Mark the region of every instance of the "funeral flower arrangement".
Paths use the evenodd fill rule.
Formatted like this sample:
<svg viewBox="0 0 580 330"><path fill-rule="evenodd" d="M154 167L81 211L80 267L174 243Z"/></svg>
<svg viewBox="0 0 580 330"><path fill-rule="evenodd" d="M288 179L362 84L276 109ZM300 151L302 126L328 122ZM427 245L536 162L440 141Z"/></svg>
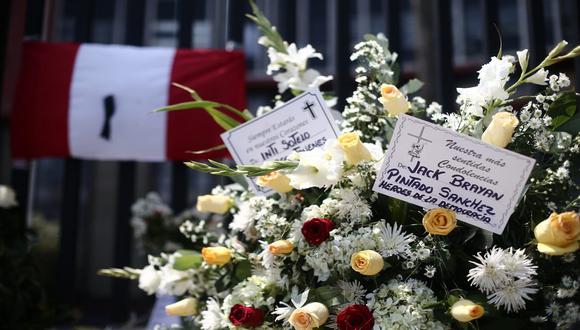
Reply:
<svg viewBox="0 0 580 330"><path fill-rule="evenodd" d="M209 195L197 197L197 210L213 217L220 214L221 232L201 248L149 257L149 265L142 269L108 270L109 274L139 279L139 287L151 294L155 292L177 296L179 301L166 307L167 313L185 317L194 327L207 330L248 328L267 329L431 329L512 327L524 329L567 328L580 321L580 275L579 260L580 220L578 214L578 170L580 150L580 116L576 111L576 95L566 74L548 72L551 65L580 55L580 46L565 52L566 42L559 42L539 65L529 63L527 49L512 56L499 53L479 70L477 86L459 89L457 113L413 95L423 84L414 78L400 87L396 53L390 51L385 36L368 36L356 46L350 60L356 63L356 89L342 112L341 135L319 148L291 154L287 159L256 165L239 165L235 168L214 161L186 163L193 169L230 177L238 183L216 187ZM456 220L456 209L435 208L427 209L376 193L372 188L398 119L403 113L426 120L501 148L534 158L536 163L504 232L499 235ZM258 43L266 47L270 62L268 72L279 85L274 107L311 88L316 88L333 78L308 67L309 59L323 58L310 44L303 48L285 42L253 3L253 19L263 34ZM190 89L194 102L164 108L169 111L202 106L226 131L252 118L250 113L203 100ZM258 184L276 192L264 197L245 187L242 176L255 177ZM200 223L190 222L181 226L181 232L193 241L200 241L200 231L193 230ZM536 86L537 94L522 97L517 90L524 85ZM273 110L265 106L258 109L258 117ZM334 106L334 97L326 92L327 105Z"/></svg>

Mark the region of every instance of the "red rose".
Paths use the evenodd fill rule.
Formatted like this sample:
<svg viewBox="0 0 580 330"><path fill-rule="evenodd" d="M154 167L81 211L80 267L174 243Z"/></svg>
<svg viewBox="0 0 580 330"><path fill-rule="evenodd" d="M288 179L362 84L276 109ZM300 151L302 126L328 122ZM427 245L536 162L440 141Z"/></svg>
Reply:
<svg viewBox="0 0 580 330"><path fill-rule="evenodd" d="M264 313L262 310L251 307L248 307L240 304L236 304L230 309L229 319L233 325L242 327L249 328L257 327L263 324L264 318Z"/></svg>
<svg viewBox="0 0 580 330"><path fill-rule="evenodd" d="M337 316L336 322L339 330L371 330L374 325L374 318L371 312L366 305L352 305L343 309Z"/></svg>
<svg viewBox="0 0 580 330"><path fill-rule="evenodd" d="M331 219L321 218L314 218L307 221L303 225L301 231L305 239L309 244L314 245L319 245L330 237L330 231L334 228L334 224Z"/></svg>

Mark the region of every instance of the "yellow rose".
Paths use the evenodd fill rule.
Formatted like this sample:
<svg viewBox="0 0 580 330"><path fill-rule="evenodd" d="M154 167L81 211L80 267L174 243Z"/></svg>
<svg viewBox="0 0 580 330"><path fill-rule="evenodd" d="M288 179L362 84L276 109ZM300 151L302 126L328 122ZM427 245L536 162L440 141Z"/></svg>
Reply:
<svg viewBox="0 0 580 330"><path fill-rule="evenodd" d="M465 299L461 299L451 306L451 315L457 320L461 322L468 322L479 318L483 316L485 311L483 307L469 300Z"/></svg>
<svg viewBox="0 0 580 330"><path fill-rule="evenodd" d="M381 87L381 96L379 100L383 105L384 109L393 117L403 113L405 113L410 109L410 105L405 96L398 90L396 86L388 84L383 84Z"/></svg>
<svg viewBox="0 0 580 330"><path fill-rule="evenodd" d="M375 275L379 273L382 269L384 265L384 261L381 255L375 251L371 250L365 250L354 253L351 257L351 265L352 269L361 274L369 276Z"/></svg>
<svg viewBox="0 0 580 330"><path fill-rule="evenodd" d="M306 305L293 311L288 321L296 330L311 330L320 327L328 320L329 312L326 306L322 304L317 302L313 302Z"/></svg>
<svg viewBox="0 0 580 330"><path fill-rule="evenodd" d="M579 241L580 239L580 216L575 212L571 211L558 214L553 212L548 218L537 225L534 230L534 234L538 242L537 249L544 254L556 256L577 251L580 247Z"/></svg>
<svg viewBox="0 0 580 330"><path fill-rule="evenodd" d="M359 162L373 159L369 151L360 140L359 136L355 133L350 133L345 133L339 136L338 140L340 148L344 151L346 158L347 164L352 166L358 164Z"/></svg>
<svg viewBox="0 0 580 330"><path fill-rule="evenodd" d="M444 208L435 208L428 211L424 216L422 222L425 229L429 234L436 235L446 235L450 233L456 226L457 221L456 216L454 212Z"/></svg>
<svg viewBox="0 0 580 330"><path fill-rule="evenodd" d="M279 193L286 193L294 189L290 185L290 179L286 175L282 174L278 171L275 171L268 174L261 176L257 178L257 184L260 186L269 188Z"/></svg>
<svg viewBox="0 0 580 330"><path fill-rule="evenodd" d="M490 124L487 128L482 135L481 140L487 143L489 143L502 148L506 147L511 141L514 130L518 126L519 122L517 118L514 114L507 112L499 112L494 115Z"/></svg>
<svg viewBox="0 0 580 330"><path fill-rule="evenodd" d="M198 304L197 300L193 298L187 298L182 300L166 306L165 307L166 314L170 316L182 316L180 317L191 316L197 314L197 310Z"/></svg>
<svg viewBox="0 0 580 330"><path fill-rule="evenodd" d="M223 266L231 261L232 254L229 248L223 247L204 247L201 252L203 259L207 264Z"/></svg>
<svg viewBox="0 0 580 330"><path fill-rule="evenodd" d="M271 254L278 256L288 254L292 252L294 248L293 244L290 241L286 240L279 240L277 241L272 243L268 245L268 249Z"/></svg>
<svg viewBox="0 0 580 330"><path fill-rule="evenodd" d="M225 214L233 205L233 201L229 196L221 195L204 195L202 196L198 196L196 208L199 212L207 212L219 214Z"/></svg>

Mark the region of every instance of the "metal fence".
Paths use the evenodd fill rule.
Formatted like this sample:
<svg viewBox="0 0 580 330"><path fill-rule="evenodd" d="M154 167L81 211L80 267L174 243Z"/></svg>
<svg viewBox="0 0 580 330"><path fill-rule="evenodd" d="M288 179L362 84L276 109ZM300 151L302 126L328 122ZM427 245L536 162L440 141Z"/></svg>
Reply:
<svg viewBox="0 0 580 330"><path fill-rule="evenodd" d="M456 79L464 79L464 71L454 63L454 36L453 22L457 17L456 5L464 0L366 0L358 2L354 0L326 0L321 10L329 10L325 14L326 29L331 30L334 37L327 50L332 55L323 70L334 75L333 89L339 97L338 109L342 109L346 99L354 88L349 57L352 44L351 31L363 32L364 28L353 29L353 24L366 25L354 22L352 8L380 8L379 21L394 50L402 49L407 40L407 24L401 10L411 6L414 16L414 27L419 36L415 39L416 63L409 68L403 61L404 79L419 75L430 83L424 92L426 97L437 99L446 109L454 109ZM7 0L0 5L0 73L2 77L2 106L0 128L0 170L11 175L0 175L1 183L10 183L17 188L21 201L34 200L29 194L29 188L34 186L36 172L33 163L12 161L9 157L7 143L11 86L14 78L14 68L18 63L18 46L26 29L40 32L50 42L50 32L56 29L53 17L62 14L64 0ZM58 267L59 291L63 302L74 304L78 297L77 270L79 246L85 243L79 240L80 215L87 168L91 166L90 162L74 159L65 159L62 171L62 193L60 211L60 253ZM226 47L228 41L239 47L244 44L247 24L243 14L248 8L246 0L172 0L175 6L176 47L190 48L195 45L195 18L201 9L213 16L212 47ZM553 19L552 23L559 26L555 29L570 37L570 43L578 43L580 32L580 1L574 0L548 1L538 0L515 1L525 11L527 20L526 36L532 62L537 62L546 51L548 26L545 21L545 9L557 1L561 15L567 14L568 18ZM131 248L130 207L136 197L136 186L138 179L137 162L117 162L117 170L114 236L112 241L114 253L114 268L131 264ZM312 16L305 13L311 2L299 0L261 0L257 2L269 13L274 13L276 25L288 41L292 42L311 32ZM114 1L117 21L123 24L121 37L113 28L114 37L112 42L141 46L146 44L148 24L152 24L147 9L152 1L138 0ZM65 21L75 42L94 42L98 1L94 0L68 1L68 17L74 20ZM478 4L481 26L481 37L484 56L495 55L499 42L494 23L499 23L501 0L480 0ZM169 186L172 207L176 210L184 210L190 203L190 173L181 163L170 165ZM127 281L114 281L112 285L113 298L111 308L115 320L122 320L127 316L130 288ZM248 84L250 100L264 100L274 93L275 86L270 80L251 75ZM575 72L576 87L580 82L580 63L577 59L569 70ZM255 61L266 61L263 56Z"/></svg>

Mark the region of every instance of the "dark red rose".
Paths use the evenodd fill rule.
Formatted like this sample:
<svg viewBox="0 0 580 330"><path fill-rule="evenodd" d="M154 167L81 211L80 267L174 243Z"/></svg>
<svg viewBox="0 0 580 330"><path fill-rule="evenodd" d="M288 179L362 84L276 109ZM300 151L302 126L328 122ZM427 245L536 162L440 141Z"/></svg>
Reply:
<svg viewBox="0 0 580 330"><path fill-rule="evenodd" d="M257 327L263 324L264 318L264 311L252 307L248 307L240 304L236 304L230 309L229 319L233 325L242 327L249 328Z"/></svg>
<svg viewBox="0 0 580 330"><path fill-rule="evenodd" d="M372 330L374 323L374 318L371 312L366 305L360 305L352 305L345 308L338 314L336 322L339 330Z"/></svg>
<svg viewBox="0 0 580 330"><path fill-rule="evenodd" d="M304 237L309 244L314 245L319 245L325 241L330 237L330 231L334 228L334 224L331 219L321 218L314 218L307 221L303 225L301 231Z"/></svg>

